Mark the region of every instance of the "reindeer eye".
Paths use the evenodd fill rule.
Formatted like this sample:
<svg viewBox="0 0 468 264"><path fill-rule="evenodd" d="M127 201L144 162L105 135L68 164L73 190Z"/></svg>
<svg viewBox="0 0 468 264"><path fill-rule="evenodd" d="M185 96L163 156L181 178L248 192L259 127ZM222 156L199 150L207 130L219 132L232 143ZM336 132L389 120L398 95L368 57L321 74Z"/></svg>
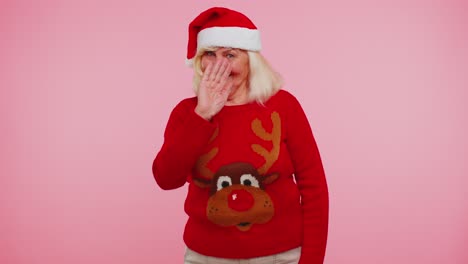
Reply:
<svg viewBox="0 0 468 264"><path fill-rule="evenodd" d="M251 186L259 188L260 187L259 184L258 180L253 176L250 174L245 174L241 176L240 180L241 184L247 186Z"/></svg>
<svg viewBox="0 0 468 264"><path fill-rule="evenodd" d="M217 181L217 189L218 191L224 188L228 187L232 185L232 179L228 176L220 176Z"/></svg>

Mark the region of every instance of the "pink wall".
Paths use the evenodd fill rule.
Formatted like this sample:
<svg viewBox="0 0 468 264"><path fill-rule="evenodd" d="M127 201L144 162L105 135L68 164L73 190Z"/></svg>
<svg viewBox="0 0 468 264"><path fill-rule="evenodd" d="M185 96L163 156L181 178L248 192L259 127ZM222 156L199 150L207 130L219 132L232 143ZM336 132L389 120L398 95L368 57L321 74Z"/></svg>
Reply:
<svg viewBox="0 0 468 264"><path fill-rule="evenodd" d="M330 190L330 227L326 264L354 263L359 264L468 263L468 203L466 199L468 180L467 152L468 46L468 5L462 1L372 0L345 1L265 1L161 1L147 0L119 1L43 1L0 1L0 98L1 120L0 185L0 263L16 264L69 263L181 263L184 250L182 231L186 217L182 209L186 190L160 191L151 175L151 163L162 142L162 135L170 110L180 100L191 95L191 71L184 66L188 22L199 12L213 5L225 5L242 11L251 17L262 31L265 55L285 77L287 89L298 97L309 117L322 154Z"/></svg>

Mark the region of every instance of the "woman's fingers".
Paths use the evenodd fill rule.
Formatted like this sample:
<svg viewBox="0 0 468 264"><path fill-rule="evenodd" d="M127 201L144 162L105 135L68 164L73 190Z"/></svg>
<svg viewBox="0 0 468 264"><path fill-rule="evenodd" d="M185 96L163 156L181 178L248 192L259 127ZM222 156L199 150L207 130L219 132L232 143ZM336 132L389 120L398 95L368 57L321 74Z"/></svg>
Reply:
<svg viewBox="0 0 468 264"><path fill-rule="evenodd" d="M226 61L226 67L225 67L223 72L221 76L222 79L227 80L231 72L231 70L232 68L230 63Z"/></svg>
<svg viewBox="0 0 468 264"><path fill-rule="evenodd" d="M209 81L212 82L217 82L217 78L219 70L221 66L222 61L220 60L216 60L213 66L213 68L211 72L210 71Z"/></svg>
<svg viewBox="0 0 468 264"><path fill-rule="evenodd" d="M223 58L224 59L219 59L217 60L213 63L208 63L208 64L203 74L202 82L203 81L208 85L206 86L210 88L214 88L216 87L218 83L220 83L229 76L231 69L231 68L230 64L228 60Z"/></svg>
<svg viewBox="0 0 468 264"><path fill-rule="evenodd" d="M205 69L203 73L203 76L202 81L208 81L210 76L211 76L213 65L212 63L208 62L208 64Z"/></svg>
<svg viewBox="0 0 468 264"><path fill-rule="evenodd" d="M219 67L216 73L215 81L218 82L218 83L222 81L224 76L225 72L229 66L229 62L225 59L222 59L217 62L220 63Z"/></svg>
<svg viewBox="0 0 468 264"><path fill-rule="evenodd" d="M225 104L232 89L233 84L231 79L229 77L232 69L229 60L223 58L215 61L208 62L204 71L202 79L199 87L197 96L198 96L197 112L210 118L219 112Z"/></svg>

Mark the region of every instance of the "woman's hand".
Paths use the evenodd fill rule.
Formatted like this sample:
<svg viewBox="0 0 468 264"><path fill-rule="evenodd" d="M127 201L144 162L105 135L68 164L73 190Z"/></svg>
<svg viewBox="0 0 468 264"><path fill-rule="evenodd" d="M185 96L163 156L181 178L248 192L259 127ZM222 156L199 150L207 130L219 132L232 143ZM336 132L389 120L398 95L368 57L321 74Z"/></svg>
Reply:
<svg viewBox="0 0 468 264"><path fill-rule="evenodd" d="M209 120L223 108L227 100L232 88L232 82L229 78L231 70L231 66L228 60L224 58L217 59L215 63L209 62L203 74L202 80L199 85L197 97L198 97L198 103L195 109L195 112L204 119Z"/></svg>

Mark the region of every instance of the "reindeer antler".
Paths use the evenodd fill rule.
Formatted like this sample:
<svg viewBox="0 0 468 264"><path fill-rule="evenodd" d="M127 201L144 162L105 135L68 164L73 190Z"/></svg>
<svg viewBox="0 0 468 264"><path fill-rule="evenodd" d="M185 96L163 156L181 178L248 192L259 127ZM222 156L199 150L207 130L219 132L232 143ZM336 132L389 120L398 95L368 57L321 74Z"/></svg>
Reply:
<svg viewBox="0 0 468 264"><path fill-rule="evenodd" d="M208 162L214 158L217 154L218 153L218 149L217 147L213 147L209 152L200 156L195 165L195 167L199 174L200 175L207 178L211 180L214 176L214 172L210 170L207 166ZM217 137L219 132L219 128L216 128L216 129L213 134L208 143L209 144Z"/></svg>
<svg viewBox="0 0 468 264"><path fill-rule="evenodd" d="M271 113L271 118L273 126L271 133L267 132L258 118L252 121L251 127L256 136L260 138L265 141L271 141L273 145L272 149L269 151L262 146L258 144L252 144L252 148L256 153L265 158L265 164L258 169L259 174L263 175L271 168L274 163L278 158L280 150L281 126L281 120L279 114L276 112Z"/></svg>

